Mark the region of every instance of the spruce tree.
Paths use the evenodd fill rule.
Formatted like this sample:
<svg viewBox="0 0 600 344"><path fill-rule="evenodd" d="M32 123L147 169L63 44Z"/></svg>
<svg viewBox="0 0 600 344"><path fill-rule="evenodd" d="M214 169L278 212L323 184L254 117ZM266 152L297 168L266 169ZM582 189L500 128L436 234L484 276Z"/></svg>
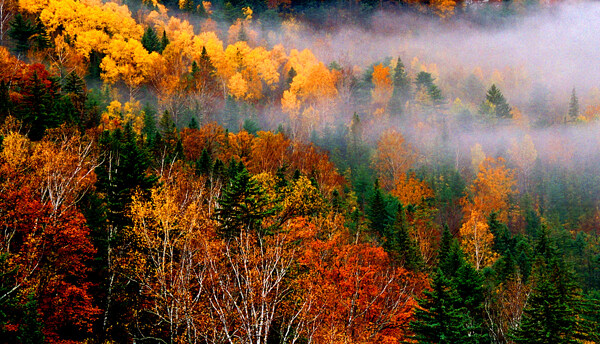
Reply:
<svg viewBox="0 0 600 344"><path fill-rule="evenodd" d="M10 98L9 89L9 84L4 81L0 81L0 122L3 122L6 117L11 114L13 105Z"/></svg>
<svg viewBox="0 0 600 344"><path fill-rule="evenodd" d="M160 40L155 31L150 25L144 33L142 37L141 42L143 46L149 53L156 52L162 53L163 47Z"/></svg>
<svg viewBox="0 0 600 344"><path fill-rule="evenodd" d="M436 344L439 343L479 343L470 340L469 325L469 319L464 308L456 308L460 303L460 298L451 282L439 268L434 274L431 286L431 291L427 290L423 292L424 298L419 301L419 307L415 308L414 319L409 326L414 334L412 339L418 343Z"/></svg>
<svg viewBox="0 0 600 344"><path fill-rule="evenodd" d="M507 119L512 118L511 109L504 96L494 83L487 92L485 101L480 105L479 113L483 114L487 114L499 119Z"/></svg>
<svg viewBox="0 0 600 344"><path fill-rule="evenodd" d="M569 104L568 115L568 120L573 121L574 121L578 118L579 114L579 103L575 88L573 88Z"/></svg>
<svg viewBox="0 0 600 344"><path fill-rule="evenodd" d="M212 170L213 165L212 164L212 159L206 148L205 147L202 151L202 152L200 157L196 163L196 172L199 174L209 174Z"/></svg>
<svg viewBox="0 0 600 344"><path fill-rule="evenodd" d="M390 231L393 238L388 238L388 242L391 242L391 249L397 254L398 258L406 268L413 270L421 270L423 263L422 258L416 243L411 237L406 219L406 215L405 210L402 204L398 204L398 208L392 228Z"/></svg>
<svg viewBox="0 0 600 344"><path fill-rule="evenodd" d="M375 180L372 197L371 197L367 213L367 217L369 220L371 229L380 235L388 240L391 240L387 232L387 227L389 220L389 215L386 209L386 203L383 196L382 190L380 189L378 180Z"/></svg>
<svg viewBox="0 0 600 344"><path fill-rule="evenodd" d="M537 257L532 277L533 289L524 311L520 325L511 335L515 343L521 344L550 344L577 343L588 338L587 337L585 320L580 316L583 312L583 304L580 292L576 285L573 272L567 265L551 238L547 229L543 227L536 246Z"/></svg>
<svg viewBox="0 0 600 344"><path fill-rule="evenodd" d="M293 81L294 77L298 74L297 73L293 67L291 67L288 73L286 80L286 87L289 87Z"/></svg>
<svg viewBox="0 0 600 344"><path fill-rule="evenodd" d="M15 48L17 53L25 53L29 50L30 46L30 38L34 35L36 31L36 27L29 20L25 19L21 13L17 13L14 17L10 24L10 29L7 34L15 41Z"/></svg>
<svg viewBox="0 0 600 344"><path fill-rule="evenodd" d="M415 311L415 320L410 324L414 334L413 339L420 343L489 343L490 339L484 326L484 300L483 277L464 258L462 251L457 241L451 238L446 230L440 248L440 258L437 270L434 274L431 286L432 290L424 292L425 298L419 301L419 307Z"/></svg>
<svg viewBox="0 0 600 344"><path fill-rule="evenodd" d="M229 183L222 193L222 195L218 202L219 206L216 212L216 219L219 223L218 233L225 239L230 239L237 236L242 232L256 232L260 235L268 234L270 230L262 228L262 222L265 217L271 215L274 211L258 182L252 178L246 168L242 168Z"/></svg>
<svg viewBox="0 0 600 344"><path fill-rule="evenodd" d="M404 111L404 105L409 98L411 89L411 84L410 79L405 71L405 67L400 58L398 58L394 71L392 81L393 91L389 106L392 113L397 115L401 115Z"/></svg>
<svg viewBox="0 0 600 344"><path fill-rule="evenodd" d="M32 44L37 50L43 50L51 46L50 39L48 35L45 27L39 17L38 17L34 26L34 30L33 35L31 38Z"/></svg>
<svg viewBox="0 0 600 344"><path fill-rule="evenodd" d="M161 54L169 43L169 40L166 34L166 31L163 31L163 36L162 36L160 44L161 48L160 52Z"/></svg>

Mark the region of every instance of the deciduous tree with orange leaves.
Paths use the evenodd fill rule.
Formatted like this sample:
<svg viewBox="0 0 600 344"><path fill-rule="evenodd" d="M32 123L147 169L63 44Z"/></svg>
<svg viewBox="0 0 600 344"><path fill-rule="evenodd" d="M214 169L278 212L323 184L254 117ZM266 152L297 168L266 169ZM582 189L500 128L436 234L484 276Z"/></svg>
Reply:
<svg viewBox="0 0 600 344"><path fill-rule="evenodd" d="M477 177L470 189L470 194L461 200L464 208L464 222L460 230L462 247L467 256L477 269L489 266L497 259L498 255L492 249L494 238L487 224L487 220L492 212L496 212L500 221L507 222L510 204L510 198L517 192L514 188L516 183L514 177L513 171L505 167L503 159L486 158L480 165Z"/></svg>

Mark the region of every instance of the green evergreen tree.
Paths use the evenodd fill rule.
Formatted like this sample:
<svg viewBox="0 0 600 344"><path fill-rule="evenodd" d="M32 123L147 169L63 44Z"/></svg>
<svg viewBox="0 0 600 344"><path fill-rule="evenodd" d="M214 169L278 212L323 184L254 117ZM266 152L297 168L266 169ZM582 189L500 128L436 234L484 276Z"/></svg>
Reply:
<svg viewBox="0 0 600 344"><path fill-rule="evenodd" d="M570 121L574 121L578 118L579 114L579 103L575 88L573 88L569 104L568 115L568 120Z"/></svg>
<svg viewBox="0 0 600 344"><path fill-rule="evenodd" d="M390 217L387 211L386 206L386 202L384 199L382 191L379 186L378 180L375 180L374 187L373 186L372 196L368 205L367 216L370 222L370 228L374 231L380 235L385 239L389 240L393 240L387 232L387 228L389 221Z"/></svg>
<svg viewBox="0 0 600 344"><path fill-rule="evenodd" d="M547 344L578 343L588 338L585 321L581 316L583 312L583 299L575 282L576 280L572 271L567 266L555 244L551 238L547 229L544 226L536 245L537 257L532 277L533 289L524 311L520 325L511 335L514 342L520 344Z"/></svg>
<svg viewBox="0 0 600 344"><path fill-rule="evenodd" d="M481 114L493 116L494 118L501 119L507 119L512 118L511 109L505 98L501 92L494 83L486 93L486 99L480 106L479 111Z"/></svg>
<svg viewBox="0 0 600 344"><path fill-rule="evenodd" d="M51 46L50 42L50 38L49 38L45 27L39 17L38 17L34 26L34 30L33 34L31 38L32 45L38 50L43 50Z"/></svg>
<svg viewBox="0 0 600 344"><path fill-rule="evenodd" d="M9 84L4 81L0 81L0 122L4 122L4 120L7 116L11 114L13 106L10 98L9 89Z"/></svg>
<svg viewBox="0 0 600 344"><path fill-rule="evenodd" d="M406 72L405 67L400 58L398 58L394 71L392 81L393 90L392 97L389 104L390 110L393 114L400 115L404 112L404 105L410 96L411 86L410 78Z"/></svg>
<svg viewBox="0 0 600 344"><path fill-rule="evenodd" d="M14 17L10 24L10 28L8 32L9 37L15 41L15 46L16 52L21 54L25 53L29 50L30 46L30 39L36 32L36 27L27 19L25 19L21 13L17 13Z"/></svg>
<svg viewBox="0 0 600 344"><path fill-rule="evenodd" d="M162 53L169 43L169 40L166 34L166 31L163 31L163 33L160 44L161 45L161 49L160 52Z"/></svg>
<svg viewBox="0 0 600 344"><path fill-rule="evenodd" d="M26 84L22 92L24 95L15 112L16 117L21 120L29 129L29 137L33 140L37 140L41 139L46 129L56 127L63 123L63 113L55 111L55 100L58 88L53 78L49 79L50 87L41 79L35 70L30 79Z"/></svg>
<svg viewBox="0 0 600 344"><path fill-rule="evenodd" d="M433 84L428 89L428 94L430 98L432 101L433 105L439 105L443 104L444 100L441 90L437 85Z"/></svg>
<svg viewBox="0 0 600 344"><path fill-rule="evenodd" d="M219 200L219 206L216 212L216 218L219 223L218 231L223 238L230 239L245 231L254 231L261 235L268 234L270 230L262 228L262 222L265 217L271 215L274 211L258 182L252 178L246 168L242 167L242 169L235 175L224 189Z"/></svg>
<svg viewBox="0 0 600 344"><path fill-rule="evenodd" d="M426 89L429 89L433 84L434 86L432 74L423 71L419 73L418 73L415 80L415 84L417 88L421 88L422 87Z"/></svg>
<svg viewBox="0 0 600 344"><path fill-rule="evenodd" d="M287 75L286 82L286 88L290 87L291 83L292 83L294 78L297 74L297 73L293 67L291 67Z"/></svg>
<svg viewBox="0 0 600 344"><path fill-rule="evenodd" d="M149 25L142 37L141 42L144 48L150 53L155 52L162 53L164 48L159 38L154 29Z"/></svg>
<svg viewBox="0 0 600 344"><path fill-rule="evenodd" d="M414 271L418 271L422 268L423 264L422 258L416 243L411 237L406 219L406 214L405 209L402 204L398 204L398 209L391 230L389 231L392 237L387 239L391 244L391 249L398 255L398 259L402 262L403 266Z"/></svg>
<svg viewBox="0 0 600 344"><path fill-rule="evenodd" d="M205 147L202 151L202 152L200 157L196 163L196 172L199 174L207 174L211 172L213 167L212 159L206 148Z"/></svg>
<svg viewBox="0 0 600 344"><path fill-rule="evenodd" d="M465 260L460 246L456 240L451 238L449 231L445 230L440 249L441 254L438 269L434 274L431 286L432 290L424 292L425 298L419 301L419 307L415 311L415 319L411 324L411 328L414 333L413 339L420 343L489 343L490 339L484 324L484 298L483 277Z"/></svg>
<svg viewBox="0 0 600 344"><path fill-rule="evenodd" d="M431 286L431 291L425 290L423 299L419 300L419 307L415 308L414 319L409 326L414 334L412 339L419 343L435 344L442 343L452 344L457 343L480 343L479 341L473 340L470 331L469 319L464 308L456 308L460 302L460 298L451 282L439 268L434 274Z"/></svg>
<svg viewBox="0 0 600 344"><path fill-rule="evenodd" d="M198 122L195 117L192 117L187 127L190 129L199 129L199 125Z"/></svg>
<svg viewBox="0 0 600 344"><path fill-rule="evenodd" d="M142 130L142 134L145 139L149 141L154 137L157 131L156 116L156 110L148 103L146 103L143 108L144 117Z"/></svg>

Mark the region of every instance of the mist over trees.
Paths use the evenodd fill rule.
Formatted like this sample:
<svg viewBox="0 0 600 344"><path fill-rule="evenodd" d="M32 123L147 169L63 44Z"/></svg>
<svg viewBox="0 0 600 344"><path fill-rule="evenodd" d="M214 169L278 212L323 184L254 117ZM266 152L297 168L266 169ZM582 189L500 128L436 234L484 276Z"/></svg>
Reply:
<svg viewBox="0 0 600 344"><path fill-rule="evenodd" d="M340 1L172 0L0 0L0 342L16 343L598 343L600 315L600 137L600 67L591 61L598 57L600 5L593 2Z"/></svg>

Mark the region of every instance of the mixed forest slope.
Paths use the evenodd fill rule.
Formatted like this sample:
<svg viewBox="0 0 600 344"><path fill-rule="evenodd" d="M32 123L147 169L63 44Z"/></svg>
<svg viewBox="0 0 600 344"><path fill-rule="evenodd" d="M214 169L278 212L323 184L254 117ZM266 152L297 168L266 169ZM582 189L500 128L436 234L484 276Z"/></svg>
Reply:
<svg viewBox="0 0 600 344"><path fill-rule="evenodd" d="M592 343L600 341L600 214L599 67L587 63L598 55L594 19L600 19L600 7L593 3L418 1L200 1L0 0L0 342L13 343L566 343ZM563 40L548 52L543 32Z"/></svg>

